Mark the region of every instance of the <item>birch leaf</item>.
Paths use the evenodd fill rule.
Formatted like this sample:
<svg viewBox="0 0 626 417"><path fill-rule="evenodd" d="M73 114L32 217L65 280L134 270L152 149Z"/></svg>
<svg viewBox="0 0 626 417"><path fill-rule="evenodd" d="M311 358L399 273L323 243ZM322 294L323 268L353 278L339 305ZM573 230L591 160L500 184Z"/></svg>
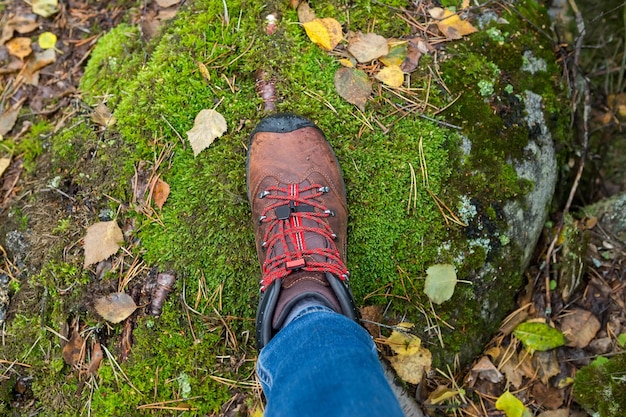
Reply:
<svg viewBox="0 0 626 417"><path fill-rule="evenodd" d="M447 264L437 264L427 268L427 275L424 286L424 291L431 301L437 304L440 304L448 300L452 297L457 281L456 273L453 265Z"/></svg>
<svg viewBox="0 0 626 417"><path fill-rule="evenodd" d="M9 167L11 160L10 158L0 158L0 177L1 179L2 175L7 168Z"/></svg>
<svg viewBox="0 0 626 417"><path fill-rule="evenodd" d="M209 147L214 141L217 138L227 131L227 124L225 118L218 112L212 109L204 109L199 112L195 119L194 125L192 129L186 132L194 153L195 157L203 150Z"/></svg>
<svg viewBox="0 0 626 417"><path fill-rule="evenodd" d="M356 59L360 63L368 62L386 55L389 53L389 46L386 38L374 33L368 33L364 34L360 32L349 38L347 49Z"/></svg>
<svg viewBox="0 0 626 417"><path fill-rule="evenodd" d="M31 0L32 12L43 17L49 17L53 15L59 11L58 4L58 0Z"/></svg>
<svg viewBox="0 0 626 417"><path fill-rule="evenodd" d="M535 322L525 322L518 325L513 332L514 336L518 338L522 342L526 349L532 352L537 351L544 351L565 345L565 338L561 332L545 323Z"/></svg>
<svg viewBox="0 0 626 417"><path fill-rule="evenodd" d="M54 48L56 44L57 40L57 36L54 33L50 32L44 32L39 35L38 40L39 45L43 49L47 49Z"/></svg>
<svg viewBox="0 0 626 417"><path fill-rule="evenodd" d="M85 253L84 268L88 266L106 259L117 252L120 247L120 243L123 242L123 235L121 230L115 221L110 221L106 222L100 222L91 226L87 229L87 233L84 239L84 249Z"/></svg>
<svg viewBox="0 0 626 417"><path fill-rule="evenodd" d="M497 400L495 405L498 410L504 411L507 417L523 417L525 407L521 401L508 391L505 391Z"/></svg>
<svg viewBox="0 0 626 417"><path fill-rule="evenodd" d="M421 347L421 340L416 336L406 333L393 330L391 336L387 339L387 343L398 355L389 357L388 359L400 378L409 383L417 384L421 381L424 374L430 370L432 359L432 354L428 349ZM397 326L406 328L408 330L414 326L410 323L401 323Z"/></svg>
<svg viewBox="0 0 626 417"><path fill-rule="evenodd" d="M367 100L372 92L372 85L370 80L366 73L359 69L343 67L338 69L335 74L334 81L335 87L339 95L350 103L355 105L362 110L364 110Z"/></svg>
<svg viewBox="0 0 626 417"><path fill-rule="evenodd" d="M23 59L29 55L32 51L30 38L24 37L15 37L6 43L6 47L9 54L14 56L20 59Z"/></svg>
<svg viewBox="0 0 626 417"><path fill-rule="evenodd" d="M429 14L434 18L438 20L436 23L440 31L449 39L460 39L466 35L477 32L477 29L471 25L471 23L465 20L461 20L458 14L449 9L444 9L437 7L429 9Z"/></svg>
<svg viewBox="0 0 626 417"><path fill-rule="evenodd" d="M116 293L112 293L100 298L96 299L94 303L94 306L98 314L104 319L113 323L118 323L129 317L138 307L131 296L123 292Z"/></svg>
<svg viewBox="0 0 626 417"><path fill-rule="evenodd" d="M170 186L164 181L158 178L155 183L152 196L155 203L159 209L162 209L165 202L169 196L170 192Z"/></svg>
<svg viewBox="0 0 626 417"><path fill-rule="evenodd" d="M332 18L316 18L303 24L306 32L311 41L323 49L329 51L335 48L343 38L341 24L336 20Z"/></svg>
<svg viewBox="0 0 626 417"><path fill-rule="evenodd" d="M381 81L385 84L391 87L399 87L403 85L404 81L404 74L398 65L394 65L383 68L375 75L375 78Z"/></svg>

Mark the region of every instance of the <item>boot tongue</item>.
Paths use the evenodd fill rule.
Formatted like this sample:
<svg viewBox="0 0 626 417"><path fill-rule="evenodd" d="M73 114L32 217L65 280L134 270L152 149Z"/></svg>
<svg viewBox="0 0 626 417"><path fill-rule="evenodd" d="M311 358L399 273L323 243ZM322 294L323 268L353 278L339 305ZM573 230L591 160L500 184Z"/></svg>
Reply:
<svg viewBox="0 0 626 417"><path fill-rule="evenodd" d="M342 310L335 294L327 280L323 272L295 271L282 279L281 291L276 306L272 320L272 324L275 329L280 329L292 308L305 299L313 301L332 309L341 314Z"/></svg>
<svg viewBox="0 0 626 417"><path fill-rule="evenodd" d="M281 243L275 244L269 257L276 257L287 253L291 253L297 250L296 246L301 245L300 250L323 249L330 248L328 240L322 234L309 231L305 231L289 233L289 229L293 227L316 229L320 227L316 221L298 213L314 212L316 209L312 206L291 201L289 204L281 205L274 210L277 219L282 222L286 232L290 235L286 240L287 248ZM327 262L328 260L324 255L313 254L309 256L316 262ZM298 184L299 188L305 188L311 184L307 181ZM298 195L301 197L305 197L314 191L306 191ZM280 184L281 188L288 189L292 187L288 184ZM279 193L283 195L289 195L285 193ZM301 243L298 242L302 238Z"/></svg>

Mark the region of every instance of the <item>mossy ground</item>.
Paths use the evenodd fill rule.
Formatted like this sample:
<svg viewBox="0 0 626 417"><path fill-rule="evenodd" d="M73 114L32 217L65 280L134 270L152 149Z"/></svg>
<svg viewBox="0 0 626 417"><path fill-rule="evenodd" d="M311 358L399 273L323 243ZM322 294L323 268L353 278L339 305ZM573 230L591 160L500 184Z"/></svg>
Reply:
<svg viewBox="0 0 626 417"><path fill-rule="evenodd" d="M69 211L66 200L54 193L42 202L56 208L49 227L59 231L56 239L41 242L40 268L16 295L24 307L37 305L26 298L50 294L42 316L23 312L7 326L7 332L31 343L13 343L10 352L34 366L33 391L42 408L71 416L88 405L94 415L133 415L141 404L182 398L182 378L187 378L191 389L187 403L200 415L216 411L234 392L210 377L217 376L239 381L250 379L255 353L251 339L259 276L245 183L246 148L251 130L266 113L255 91L255 70L264 69L276 79L279 111L290 111L309 117L325 131L343 168L350 210L348 263L357 303L391 305L389 320L405 315L409 321L424 323L419 309L430 310L427 298L420 291L427 266L441 262L455 263L460 278L476 281L471 285L460 284L452 301L436 309L440 317L456 327L454 332L443 325L445 348L440 348L434 333L421 333L440 365L459 354L466 362L490 335L499 318L513 305L513 294L521 281L520 273L503 268L511 259L501 259L500 284L478 282L476 270L500 252L469 246L466 242L471 229L447 224L427 190L418 186L416 207L406 213L411 181L409 164L419 168L420 154L418 143L422 140L431 191L456 211L459 196L471 194L480 210L481 226L490 225L493 243L504 226L500 213L502 202L526 191L532 185L518 178L507 160L523 157L520 150L530 134L522 121L516 96L528 88L544 95L547 114L562 118L556 78L520 74L521 52L543 40L518 14L506 15L511 23L499 29L506 43L484 33L450 44L440 70L453 95L433 88L431 100L443 105L462 95L442 116L459 125L476 150L469 158L460 157L458 149L462 139L458 131L418 117L389 116L392 109L379 98L369 103L364 116L335 93L333 77L338 61L311 43L297 21L297 14L280 1L227 1L229 20L225 19L223 2L200 0L189 3L157 38L145 44L136 28L124 24L103 37L94 51L81 85L85 101L92 105L105 98L117 119L116 125L104 131L83 114L77 114L61 133L37 142L50 148L51 178L59 177L59 189L76 200ZM160 317L138 319L131 357L122 367L135 391L107 359L99 370L97 389L86 388L62 362L60 341L53 333L40 329L40 322L58 332L61 325L76 317L98 330L92 336L106 343L115 356L121 328L106 325L93 314L86 294L95 288L92 272L83 270L80 249L76 243L85 227L111 209L120 225L128 226L127 247L147 265L176 271L179 280ZM411 29L395 15L402 1L389 2L389 7L367 0L348 3L325 1L314 4L318 16L334 17L350 30L375 31L387 37L408 35ZM158 172L173 190L156 221L133 211L131 179L140 161L151 167L164 147L173 149ZM228 132L195 159L185 137L200 109L215 108L228 120ZM265 14L277 11L283 21L274 35L265 34ZM482 310L482 300L502 297L500 310L487 318ZM117 275L111 273L96 285L103 288L117 285ZM188 315L180 299L184 285L187 302L201 313ZM222 322L212 309L219 304L206 295L219 291ZM549 74L557 73L554 58L544 49ZM362 117L389 125L389 131L362 123ZM209 68L209 79L203 78L198 62ZM419 72L413 75L415 85L424 86ZM77 286L69 295L58 290ZM50 394L58 388L63 395Z"/></svg>

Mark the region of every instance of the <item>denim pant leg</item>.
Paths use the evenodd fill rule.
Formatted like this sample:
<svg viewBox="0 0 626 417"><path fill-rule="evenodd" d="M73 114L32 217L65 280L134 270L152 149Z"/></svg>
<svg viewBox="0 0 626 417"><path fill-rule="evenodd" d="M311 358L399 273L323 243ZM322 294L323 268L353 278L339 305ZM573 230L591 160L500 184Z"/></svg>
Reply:
<svg viewBox="0 0 626 417"><path fill-rule="evenodd" d="M373 342L366 330L353 321L322 306L313 306L304 310L290 323L277 334L260 353L257 365L257 371L267 399L266 417L285 416L296 417L381 416L390 417L403 416L400 406L385 377Z"/></svg>

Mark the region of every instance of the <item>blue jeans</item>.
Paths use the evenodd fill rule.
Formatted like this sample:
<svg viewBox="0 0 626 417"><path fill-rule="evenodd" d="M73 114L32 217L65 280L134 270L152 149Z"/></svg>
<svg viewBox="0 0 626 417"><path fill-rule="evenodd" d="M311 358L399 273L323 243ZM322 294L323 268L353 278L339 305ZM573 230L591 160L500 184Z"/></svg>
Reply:
<svg viewBox="0 0 626 417"><path fill-rule="evenodd" d="M265 417L285 416L296 417L376 416L395 417L404 415L385 377L373 341L365 329L355 322L322 306L313 306L305 309L276 335L262 350L258 358L257 369L267 400Z"/></svg>

